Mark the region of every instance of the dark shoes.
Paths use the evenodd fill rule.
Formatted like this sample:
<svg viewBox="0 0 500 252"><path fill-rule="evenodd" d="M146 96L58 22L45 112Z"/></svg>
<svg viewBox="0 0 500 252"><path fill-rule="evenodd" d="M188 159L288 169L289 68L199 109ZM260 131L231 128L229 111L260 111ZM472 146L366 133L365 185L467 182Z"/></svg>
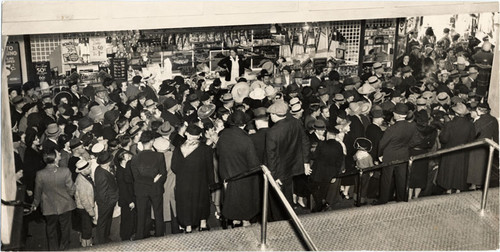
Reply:
<svg viewBox="0 0 500 252"><path fill-rule="evenodd" d="M382 205L387 203L385 202L381 202L377 200L374 201L370 204L373 205Z"/></svg>

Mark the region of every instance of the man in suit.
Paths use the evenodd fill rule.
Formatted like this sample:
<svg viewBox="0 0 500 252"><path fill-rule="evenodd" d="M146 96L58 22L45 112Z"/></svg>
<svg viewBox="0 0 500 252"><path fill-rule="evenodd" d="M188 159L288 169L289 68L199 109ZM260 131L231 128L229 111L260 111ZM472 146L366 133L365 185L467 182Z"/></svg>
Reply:
<svg viewBox="0 0 500 252"><path fill-rule="evenodd" d="M42 148L44 152L52 151L55 150L59 150L58 139L59 136L61 135L62 131L56 123L52 123L47 126L45 133L46 138L44 142L42 144Z"/></svg>
<svg viewBox="0 0 500 252"><path fill-rule="evenodd" d="M179 109L180 107L176 100L171 97L169 97L164 100L163 107L164 110L162 111L161 116L162 117L164 121L167 121L178 130L182 125L182 117L179 113Z"/></svg>
<svg viewBox="0 0 500 252"><path fill-rule="evenodd" d="M406 105L402 103L396 104L393 112L394 116L395 124L389 127L384 134L379 144L379 150L378 154L381 155L380 160L386 164L398 160L405 160L409 158L409 150L410 142L416 133L417 129L415 123L406 121L405 119L409 109ZM380 195L378 201L374 202L375 205L387 203L390 199L391 186L393 174L395 175L396 197L398 201L403 201L405 198L406 165L408 164L404 163L402 164L388 166L383 168L380 180Z"/></svg>
<svg viewBox="0 0 500 252"><path fill-rule="evenodd" d="M118 186L112 171L111 163L113 160L113 155L107 151L103 151L98 155L97 162L99 165L96 169L94 174L95 186L95 198L98 208L98 216L96 234L97 244L103 244L109 242L111 238L109 238L113 214L114 208L119 198Z"/></svg>
<svg viewBox="0 0 500 252"><path fill-rule="evenodd" d="M250 135L252 141L256 150L257 155L261 164L267 164L265 149L266 141L266 134L269 129L269 117L266 112L266 107L261 107L254 110L254 122L256 127L257 133Z"/></svg>
<svg viewBox="0 0 500 252"><path fill-rule="evenodd" d="M323 71L321 67L316 67L314 71L315 71L315 76L311 77L310 82L311 80L311 87L315 93L317 92L319 87L321 84L323 77Z"/></svg>
<svg viewBox="0 0 500 252"><path fill-rule="evenodd" d="M136 239L141 239L146 238L149 232L149 224L151 209L152 205L155 219L155 237L164 236L163 209L163 201L164 185L167 173L165 159L163 154L152 150L153 143L156 135L151 131L146 131L141 134L140 140L144 149L131 159L131 168L134 180L134 190L136 198L138 219Z"/></svg>
<svg viewBox="0 0 500 252"><path fill-rule="evenodd" d="M277 101L268 108L266 112L270 113L271 119L275 124L268 130L266 137L266 150L268 167L273 177L290 204L293 202L293 176L303 174L310 175L312 171L309 162L309 141L304 129L299 120L287 115L288 105L281 101ZM271 216L273 220L285 219L286 214L283 210L282 204L278 201L273 200L273 193L271 196Z"/></svg>
<svg viewBox="0 0 500 252"><path fill-rule="evenodd" d="M70 170L65 167L58 167L60 156L58 152L54 150L49 150L43 154L43 160L47 165L44 169L37 172L36 177L34 195L32 206L34 210L41 204L42 213L46 219L46 228L48 244L48 250L64 250L69 248L71 225L71 212L77 207L73 198L76 190L72 179Z"/></svg>
<svg viewBox="0 0 500 252"><path fill-rule="evenodd" d="M329 124L332 125L336 125L337 123L337 118L340 111L341 110L345 110L343 109L347 108L345 101L345 99L343 95L339 93L334 95L333 102L329 109L330 116L329 120Z"/></svg>
<svg viewBox="0 0 500 252"><path fill-rule="evenodd" d="M334 204L339 201L340 180L334 177L341 173L344 161L343 147L335 138L339 131L335 127L329 126L327 128L326 141L320 141L311 158L314 159L313 167L313 171L311 175L312 187L312 194L314 198L315 206L312 212L316 212L328 209L330 205ZM328 201L327 197L328 193L333 194L332 200Z"/></svg>

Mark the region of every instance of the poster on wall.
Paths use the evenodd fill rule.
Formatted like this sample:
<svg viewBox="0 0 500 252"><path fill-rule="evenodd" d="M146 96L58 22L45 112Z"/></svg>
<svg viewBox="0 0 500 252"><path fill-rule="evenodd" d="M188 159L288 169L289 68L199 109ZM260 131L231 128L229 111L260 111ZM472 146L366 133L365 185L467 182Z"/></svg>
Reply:
<svg viewBox="0 0 500 252"><path fill-rule="evenodd" d="M6 68L10 70L10 74L8 77L8 85L15 85L22 84L22 80L21 69L20 58L19 45L16 41L16 43L10 43L6 45L6 47L5 52L6 50L5 59L5 64Z"/></svg>
<svg viewBox="0 0 500 252"><path fill-rule="evenodd" d="M34 68L36 72L36 82L44 82L51 83L51 77L50 62L48 61L44 61L40 62L33 62Z"/></svg>
<svg viewBox="0 0 500 252"><path fill-rule="evenodd" d="M89 38L89 48L90 54L89 61L93 62L102 61L106 61L107 59L106 44L106 38L104 37L93 37Z"/></svg>
<svg viewBox="0 0 500 252"><path fill-rule="evenodd" d="M78 49L78 44L71 39L62 39L61 42L61 53L63 60L63 62L67 64L70 63L78 63L80 58L78 52L77 47Z"/></svg>

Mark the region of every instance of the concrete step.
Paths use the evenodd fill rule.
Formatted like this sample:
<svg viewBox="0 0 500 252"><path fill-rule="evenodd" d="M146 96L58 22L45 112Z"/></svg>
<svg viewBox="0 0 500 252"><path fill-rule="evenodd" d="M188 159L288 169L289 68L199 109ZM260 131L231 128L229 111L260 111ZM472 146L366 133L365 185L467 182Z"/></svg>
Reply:
<svg viewBox="0 0 500 252"><path fill-rule="evenodd" d="M499 188L494 188L489 191L489 197L486 210L483 215L479 213L481 191L465 192L457 194L426 197L406 202L374 206L366 206L298 216L319 250L497 250L499 245ZM123 242L85 248L99 251L134 250L162 251L169 250L183 251L188 250L208 251L219 250L259 250L260 232L260 224L255 224L249 227L224 230L214 230L207 232L195 232L191 234L180 234L129 242ZM297 235L291 222L287 221L269 223L268 230L267 250L291 251L307 249Z"/></svg>

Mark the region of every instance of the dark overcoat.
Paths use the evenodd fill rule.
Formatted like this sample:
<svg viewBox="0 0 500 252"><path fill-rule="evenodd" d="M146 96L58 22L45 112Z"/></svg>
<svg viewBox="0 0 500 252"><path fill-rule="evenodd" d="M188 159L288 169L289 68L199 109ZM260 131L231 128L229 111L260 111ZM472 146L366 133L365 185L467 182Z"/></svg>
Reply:
<svg viewBox="0 0 500 252"><path fill-rule="evenodd" d="M219 163L219 173L222 180L225 180L235 176L246 172L259 166L260 162L257 156L254 145L247 133L241 129L233 126L222 131L216 147ZM224 199L222 209L223 216L229 219L236 220L249 220L258 214L260 206L259 177L261 173L257 173L235 181L228 182L227 186L224 191Z"/></svg>
<svg viewBox="0 0 500 252"><path fill-rule="evenodd" d="M456 189L463 190L467 189L467 182L466 184L469 161L469 151L458 151L446 154L442 156L438 172L437 180L437 184L446 189ZM474 138L474 134L475 132L473 123L465 117L456 116L455 118L444 125L443 129L439 137L439 139L442 144L442 148L448 148L471 142Z"/></svg>
<svg viewBox="0 0 500 252"><path fill-rule="evenodd" d="M268 167L274 179L276 180L280 179L282 181L286 179L290 179L296 175L304 174L304 163L309 163L309 140L301 123L299 120L292 117L287 117L284 119L279 121L268 130L266 136L266 151L268 163Z"/></svg>
<svg viewBox="0 0 500 252"><path fill-rule="evenodd" d="M312 154L312 158L314 161L312 168L311 180L315 182L330 182L332 178L338 175L341 171L344 160L343 149L340 143L335 140L332 139L328 140L319 142L315 152Z"/></svg>
<svg viewBox="0 0 500 252"><path fill-rule="evenodd" d="M379 143L379 148L378 155L383 155L383 163L388 163L392 161L399 160L404 160L409 158L409 147L411 144L410 142L413 138L417 130L415 122L409 122L404 120L397 122L393 125L388 128L383 135Z"/></svg>
<svg viewBox="0 0 500 252"><path fill-rule="evenodd" d="M113 208L117 202L119 198L118 185L113 174L106 170L98 166L95 171L94 175L95 183L95 200L99 208L99 212L104 212L106 209Z"/></svg>
<svg viewBox="0 0 500 252"><path fill-rule="evenodd" d="M467 182L476 185L483 185L487 166L488 146L471 149L470 154L468 171ZM480 118L474 122L475 134L475 140L483 139L486 138L491 139L498 143L498 137L499 127L497 119L489 114L485 114L480 116Z"/></svg>
<svg viewBox="0 0 500 252"><path fill-rule="evenodd" d="M131 163L131 170L133 175L134 183L134 191L136 196L158 195L162 195L164 192L164 184L166 180L167 175L165 159L163 153L155 152L151 150L145 150L140 152L132 158ZM158 174L162 175L159 180L155 184L154 179Z"/></svg>
<svg viewBox="0 0 500 252"><path fill-rule="evenodd" d="M175 193L177 213L177 217L180 225L184 226L193 225L198 225L202 219L208 219L210 212L210 194L209 185L214 183L214 176L213 153L212 149L201 142L199 146L186 157L182 155L181 148L175 148L172 158L171 164L172 170L176 175L176 182Z"/></svg>

